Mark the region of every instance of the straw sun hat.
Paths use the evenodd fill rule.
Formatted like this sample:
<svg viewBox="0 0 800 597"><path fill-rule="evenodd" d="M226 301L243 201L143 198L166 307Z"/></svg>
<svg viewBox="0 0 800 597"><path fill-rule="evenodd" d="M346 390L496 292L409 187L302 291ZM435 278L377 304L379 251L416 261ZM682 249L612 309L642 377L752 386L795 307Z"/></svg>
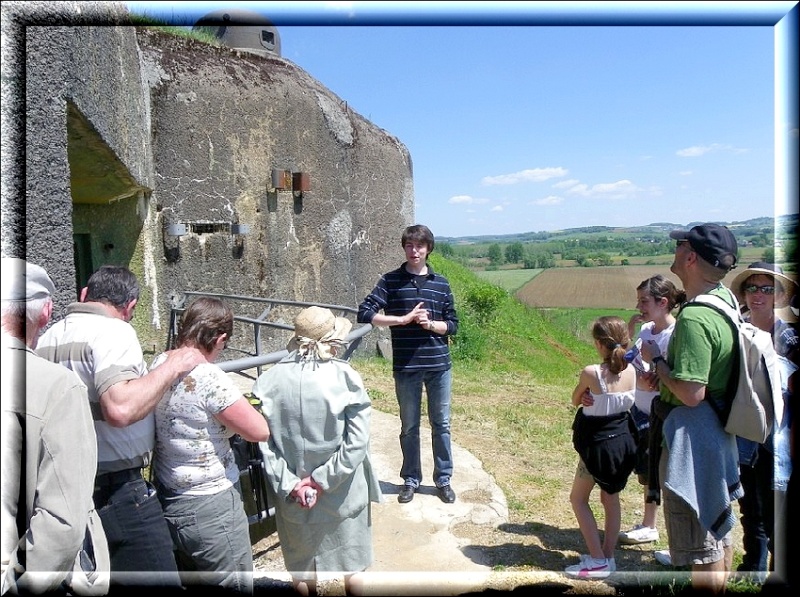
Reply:
<svg viewBox="0 0 800 597"><path fill-rule="evenodd" d="M779 302L776 293L776 307L782 307L789 303L790 299L795 293L797 289L797 283L783 272L782 268L778 265L760 261L752 264L738 274L733 280L730 287L736 296L741 305L745 305L745 295L743 287L745 283L751 276L758 275L765 275L771 277L779 282L784 291L783 300Z"/></svg>
<svg viewBox="0 0 800 597"><path fill-rule="evenodd" d="M312 306L301 311L294 319L295 334L287 346L288 351L299 350L302 354L317 353L313 356L325 359L333 356L332 349L345 344L345 340L352 327L352 323L348 319L341 317L336 317L329 309L316 306Z"/></svg>

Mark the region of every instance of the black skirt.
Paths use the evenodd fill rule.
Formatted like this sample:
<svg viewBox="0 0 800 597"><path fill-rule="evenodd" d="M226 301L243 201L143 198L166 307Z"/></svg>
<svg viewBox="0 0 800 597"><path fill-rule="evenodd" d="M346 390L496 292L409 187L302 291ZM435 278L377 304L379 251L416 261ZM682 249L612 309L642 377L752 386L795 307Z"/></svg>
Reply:
<svg viewBox="0 0 800 597"><path fill-rule="evenodd" d="M583 408L578 408L572 426L574 447L598 485L607 493L612 494L620 492L624 489L636 463L637 435L636 425L629 411L609 416L586 416L583 412Z"/></svg>

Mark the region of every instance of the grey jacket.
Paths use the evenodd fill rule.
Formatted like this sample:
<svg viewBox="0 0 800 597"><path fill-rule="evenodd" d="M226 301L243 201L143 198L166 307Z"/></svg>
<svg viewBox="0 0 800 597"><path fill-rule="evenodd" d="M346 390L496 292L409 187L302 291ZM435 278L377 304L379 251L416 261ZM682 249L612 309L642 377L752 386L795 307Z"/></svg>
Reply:
<svg viewBox="0 0 800 597"><path fill-rule="evenodd" d="M73 372L38 356L20 341L3 333L2 404L2 543L3 591L34 593L48 592L56 588L66 579L83 544L90 512L93 508L92 498L97 461L96 437L85 386ZM21 537L18 531L17 516L25 532ZM20 469L24 458L25 470Z"/></svg>
<svg viewBox="0 0 800 597"><path fill-rule="evenodd" d="M269 423L271 436L269 440L260 444L265 459L266 471L278 514L293 522L308 523L321 523L352 516L366 507L369 501L380 502L382 498L379 482L370 464L369 447L371 403L360 376L347 362L340 360L302 360L295 351L258 377L252 393L261 399L263 411ZM288 496L299 481L309 474L323 488L314 507L304 510Z"/></svg>
<svg viewBox="0 0 800 597"><path fill-rule="evenodd" d="M736 523L736 518L732 504L744 494L739 478L738 453L734 436L725 432L716 414L706 399L695 407L681 406L672 409L663 424L664 440L669 451L665 477L662 482L673 492L683 499L694 511L703 527L719 540L729 533Z"/></svg>

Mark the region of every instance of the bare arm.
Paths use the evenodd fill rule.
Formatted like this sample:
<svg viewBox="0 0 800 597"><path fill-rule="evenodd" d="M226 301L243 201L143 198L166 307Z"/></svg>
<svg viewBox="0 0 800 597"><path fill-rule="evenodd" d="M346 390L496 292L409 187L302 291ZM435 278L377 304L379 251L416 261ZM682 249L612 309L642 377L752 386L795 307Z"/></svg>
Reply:
<svg viewBox="0 0 800 597"><path fill-rule="evenodd" d="M657 344L651 340L643 344L641 349L642 357L651 364L651 369L657 376L660 384L664 386L685 405L692 407L696 406L704 399L706 386L705 384L698 382L673 379L670 375L671 369L669 365L663 357ZM652 361L656 359L655 363Z"/></svg>
<svg viewBox="0 0 800 597"><path fill-rule="evenodd" d="M637 313L632 316L628 322L628 330L629 338L636 340L636 330L637 326L643 322L644 320L640 313Z"/></svg>
<svg viewBox="0 0 800 597"><path fill-rule="evenodd" d="M172 383L198 365L207 361L204 356L197 348L183 347L167 352L167 358L163 363L140 378L116 383L100 396L100 402L104 417L107 423L114 427L125 427L142 419L154 409Z"/></svg>
<svg viewBox="0 0 800 597"><path fill-rule="evenodd" d="M592 374L590 368L585 368L581 373L578 383L573 391L571 400L573 406L579 406L583 404L584 395L591 390L591 383Z"/></svg>
<svg viewBox="0 0 800 597"><path fill-rule="evenodd" d="M241 398L225 409L215 415L218 420L229 429L238 434L247 441L254 442L265 442L270 438L270 433L267 421L263 415L254 408L243 395Z"/></svg>
<svg viewBox="0 0 800 597"><path fill-rule="evenodd" d="M671 369L665 360L659 360L656 365L655 370L660 383L668 389L683 403L687 406L694 407L704 400L705 396L706 385L699 382L681 380L677 380L670 377L670 373Z"/></svg>

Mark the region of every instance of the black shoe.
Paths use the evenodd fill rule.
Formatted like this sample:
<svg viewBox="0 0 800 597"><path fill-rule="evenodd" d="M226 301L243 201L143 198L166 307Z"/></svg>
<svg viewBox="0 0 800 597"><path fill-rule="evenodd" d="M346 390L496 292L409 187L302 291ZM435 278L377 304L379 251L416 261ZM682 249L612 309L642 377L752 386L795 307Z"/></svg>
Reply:
<svg viewBox="0 0 800 597"><path fill-rule="evenodd" d="M413 499L416 488L410 485L404 485L400 491L398 495L398 503L408 503Z"/></svg>
<svg viewBox="0 0 800 597"><path fill-rule="evenodd" d="M449 484L437 488L438 494L440 499L445 503L454 503L456 499L455 493L452 489Z"/></svg>

